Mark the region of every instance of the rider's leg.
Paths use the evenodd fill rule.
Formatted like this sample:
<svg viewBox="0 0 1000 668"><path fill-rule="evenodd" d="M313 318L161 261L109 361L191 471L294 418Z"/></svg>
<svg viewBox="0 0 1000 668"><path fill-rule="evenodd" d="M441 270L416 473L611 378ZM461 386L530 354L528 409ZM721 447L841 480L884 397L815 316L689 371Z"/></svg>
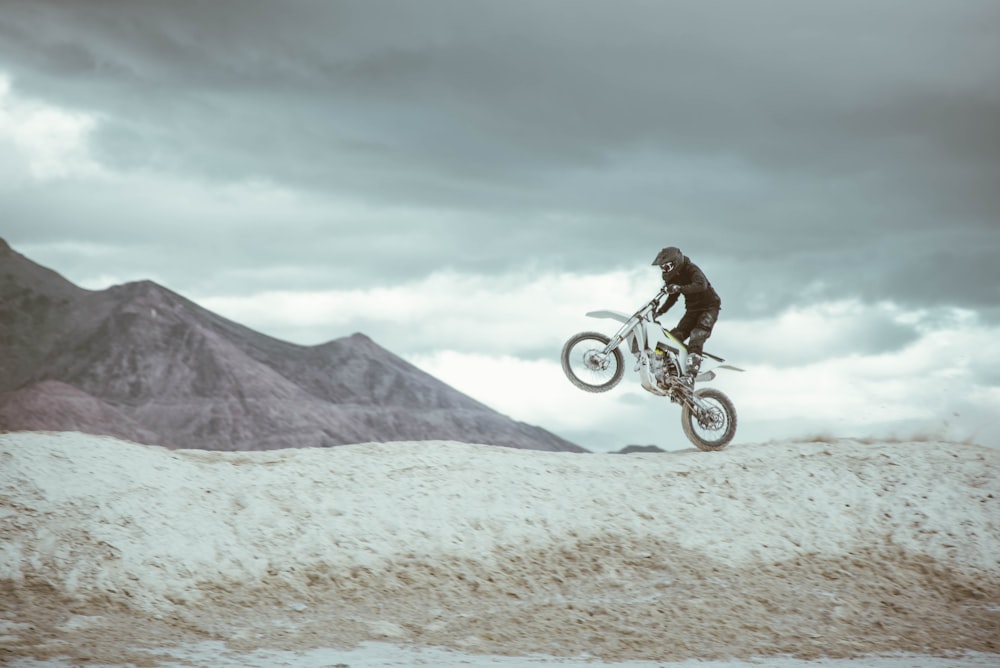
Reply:
<svg viewBox="0 0 1000 668"><path fill-rule="evenodd" d="M686 312L678 323L670 332L677 339L682 342L686 340L691 334L693 329L697 323L697 314Z"/></svg>
<svg viewBox="0 0 1000 668"><path fill-rule="evenodd" d="M693 336L693 332L697 326L699 313L687 311L672 331L671 329L671 334L679 340L683 342L691 336ZM690 358L690 341L686 346L689 353L687 367L689 375L693 376L694 374L690 373Z"/></svg>
<svg viewBox="0 0 1000 668"><path fill-rule="evenodd" d="M718 309L707 310L696 314L695 323L690 332L690 340L687 347L689 354L693 353L701 355L705 341L710 337L719 313Z"/></svg>
<svg viewBox="0 0 1000 668"><path fill-rule="evenodd" d="M705 311L698 314L695 325L691 330L690 339L687 347L688 353L688 370L691 375L697 375L702 358L704 344L711 334L718 316L718 308L713 310Z"/></svg>

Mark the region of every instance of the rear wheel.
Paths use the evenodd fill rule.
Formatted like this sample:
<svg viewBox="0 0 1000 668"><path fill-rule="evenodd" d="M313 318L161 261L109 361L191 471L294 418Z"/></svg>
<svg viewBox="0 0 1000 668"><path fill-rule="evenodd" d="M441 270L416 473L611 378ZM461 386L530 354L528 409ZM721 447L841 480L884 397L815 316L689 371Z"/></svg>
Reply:
<svg viewBox="0 0 1000 668"><path fill-rule="evenodd" d="M620 349L616 348L608 354L603 352L611 339L605 335L594 332L584 332L574 336L567 341L563 348L561 356L562 367L569 380L577 387L589 392L604 392L610 390L620 382L624 373L624 360Z"/></svg>
<svg viewBox="0 0 1000 668"><path fill-rule="evenodd" d="M705 408L696 407L692 409L687 403L683 406L681 419L683 430L688 438L700 449L706 451L718 451L726 447L735 436L737 425L737 417L735 408L731 400L722 392L714 388L702 388L694 392Z"/></svg>

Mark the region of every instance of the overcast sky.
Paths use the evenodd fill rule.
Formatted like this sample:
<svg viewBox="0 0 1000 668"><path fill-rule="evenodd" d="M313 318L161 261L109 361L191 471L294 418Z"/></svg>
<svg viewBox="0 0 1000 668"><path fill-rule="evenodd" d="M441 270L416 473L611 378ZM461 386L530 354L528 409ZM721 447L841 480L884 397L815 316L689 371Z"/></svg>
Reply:
<svg viewBox="0 0 1000 668"><path fill-rule="evenodd" d="M358 331L492 407L599 451L634 443L686 448L676 407L641 390L633 375L611 394L590 396L570 386L558 366L561 343L582 328L613 332L609 322L582 317L593 308L633 311L660 287L651 261L661 246L677 245L704 270L723 298L723 313L707 349L749 370L718 378L741 412L740 442L822 434L849 436L938 432L1000 446L1000 6L995 0L802 2L588 0L264 1L158 2L5 0L0 15L0 234L18 251L90 289L147 277L262 332L308 346Z"/></svg>

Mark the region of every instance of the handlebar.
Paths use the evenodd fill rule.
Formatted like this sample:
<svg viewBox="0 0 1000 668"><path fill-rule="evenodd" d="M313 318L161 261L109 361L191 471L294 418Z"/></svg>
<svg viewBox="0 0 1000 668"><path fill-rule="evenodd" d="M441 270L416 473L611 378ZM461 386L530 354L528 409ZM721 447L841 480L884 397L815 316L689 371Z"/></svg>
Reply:
<svg viewBox="0 0 1000 668"><path fill-rule="evenodd" d="M651 301L645 306L637 312L637 315L647 308L651 309L654 313L659 304L660 299L665 296L669 294L666 289L666 285L660 289Z"/></svg>

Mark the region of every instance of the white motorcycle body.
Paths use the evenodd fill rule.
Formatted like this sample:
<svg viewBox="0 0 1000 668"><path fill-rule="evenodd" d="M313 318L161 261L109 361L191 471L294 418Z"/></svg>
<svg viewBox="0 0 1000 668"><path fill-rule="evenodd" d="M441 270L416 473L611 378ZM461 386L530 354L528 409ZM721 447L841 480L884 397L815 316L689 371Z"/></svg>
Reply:
<svg viewBox="0 0 1000 668"><path fill-rule="evenodd" d="M629 350L638 351L641 383L644 389L661 396L667 394L654 376L656 356L673 353L682 372L687 373L688 369L687 364L688 356L687 347L654 319L647 321L653 326L636 326L623 333L623 342L627 344ZM703 351L703 359L696 382L705 382L713 380L716 376L713 369L727 369L737 371L744 371L739 368L725 363L725 359ZM627 325L634 316L617 311L601 310L588 312L586 316L601 319L612 319Z"/></svg>
<svg viewBox="0 0 1000 668"><path fill-rule="evenodd" d="M725 359L704 351L698 377L691 378L688 366L689 357L687 347L654 319L661 300L667 294L665 289L632 315L610 310L587 312L588 317L613 320L623 324L612 337L596 332L582 332L570 338L564 346L561 357L562 367L569 380L579 388L589 392L606 392L618 384L624 375L624 352L632 352L642 387L654 395L668 397L671 401L682 405L681 425L689 439L702 450L722 450L735 435L737 418L735 408L728 396L714 388L694 389L695 383L711 381L716 377L715 369L743 370L726 363Z"/></svg>

